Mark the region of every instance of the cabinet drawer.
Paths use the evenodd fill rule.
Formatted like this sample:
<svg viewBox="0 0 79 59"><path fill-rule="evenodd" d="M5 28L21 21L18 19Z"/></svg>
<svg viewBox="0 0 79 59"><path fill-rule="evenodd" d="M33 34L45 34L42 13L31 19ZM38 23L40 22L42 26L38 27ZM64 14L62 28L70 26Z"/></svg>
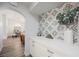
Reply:
<svg viewBox="0 0 79 59"><path fill-rule="evenodd" d="M47 53L54 54L54 52L49 50L46 50L49 52Z"/></svg>
<svg viewBox="0 0 79 59"><path fill-rule="evenodd" d="M48 50L48 57L63 57L67 55L63 55L65 54L58 51L59 50L56 51L52 50Z"/></svg>
<svg viewBox="0 0 79 59"><path fill-rule="evenodd" d="M54 57L55 53L54 51L48 50L47 49L48 55L48 57Z"/></svg>

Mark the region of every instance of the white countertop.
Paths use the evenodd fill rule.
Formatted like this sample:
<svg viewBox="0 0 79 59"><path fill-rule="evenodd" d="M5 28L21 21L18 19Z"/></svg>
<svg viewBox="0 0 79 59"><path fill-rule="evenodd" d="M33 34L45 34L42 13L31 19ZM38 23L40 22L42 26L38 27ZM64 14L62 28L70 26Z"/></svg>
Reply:
<svg viewBox="0 0 79 59"><path fill-rule="evenodd" d="M75 45L71 44L71 45L66 44L64 41L64 40L51 39L46 38L42 37L41 37L34 36L30 38L38 42L39 43L44 44L42 45L46 46L52 50L53 49L60 52L61 53L63 53L68 56L73 57L77 57L75 56L79 57L79 47Z"/></svg>

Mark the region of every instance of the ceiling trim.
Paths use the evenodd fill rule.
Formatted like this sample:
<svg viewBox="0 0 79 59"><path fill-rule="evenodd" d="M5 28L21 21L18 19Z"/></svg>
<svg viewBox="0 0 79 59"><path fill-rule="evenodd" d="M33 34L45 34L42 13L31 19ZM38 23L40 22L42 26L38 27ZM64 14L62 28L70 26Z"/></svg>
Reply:
<svg viewBox="0 0 79 59"><path fill-rule="evenodd" d="M15 7L19 6L18 5L18 3L16 2L10 2L8 3Z"/></svg>
<svg viewBox="0 0 79 59"><path fill-rule="evenodd" d="M33 7L37 7L35 6L40 2L37 2L33 3L34 4L30 7L30 11L31 11L35 8Z"/></svg>

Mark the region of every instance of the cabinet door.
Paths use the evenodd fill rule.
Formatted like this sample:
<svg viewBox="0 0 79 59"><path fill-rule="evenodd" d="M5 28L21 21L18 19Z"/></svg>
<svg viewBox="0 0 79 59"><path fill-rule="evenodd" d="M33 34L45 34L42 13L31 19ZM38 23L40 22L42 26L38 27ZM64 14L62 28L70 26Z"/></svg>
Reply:
<svg viewBox="0 0 79 59"><path fill-rule="evenodd" d="M32 55L32 56L37 57L48 57L48 52L46 47L45 47L41 44L33 40L30 40L30 51Z"/></svg>
<svg viewBox="0 0 79 59"><path fill-rule="evenodd" d="M48 57L48 55L47 48L43 46L43 45L36 42L33 50L34 50L34 56L37 57Z"/></svg>
<svg viewBox="0 0 79 59"><path fill-rule="evenodd" d="M66 55L60 51L52 48L52 50L50 49L48 49L48 53L49 57L65 57Z"/></svg>
<svg viewBox="0 0 79 59"><path fill-rule="evenodd" d="M30 52L32 56L37 57L59 57L63 56L61 57L65 56L65 55L57 50L54 50L52 47L52 51L49 47L44 46L44 45L33 40L30 40Z"/></svg>
<svg viewBox="0 0 79 59"><path fill-rule="evenodd" d="M40 43L37 42L33 40L30 40L30 52L32 56L37 57L52 57L59 56L54 50L52 51Z"/></svg>

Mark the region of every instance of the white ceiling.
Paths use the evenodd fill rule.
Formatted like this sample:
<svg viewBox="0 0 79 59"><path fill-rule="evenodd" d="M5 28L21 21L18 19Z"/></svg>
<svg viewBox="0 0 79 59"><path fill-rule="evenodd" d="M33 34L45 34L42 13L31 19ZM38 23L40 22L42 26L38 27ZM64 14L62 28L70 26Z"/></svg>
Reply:
<svg viewBox="0 0 79 59"><path fill-rule="evenodd" d="M34 14L39 15L50 10L51 9L58 8L56 7L60 7L65 3L61 2L41 2L39 3L30 11Z"/></svg>
<svg viewBox="0 0 79 59"><path fill-rule="evenodd" d="M58 8L56 7L60 7L65 3L63 2L21 2L17 3L20 5L24 5L31 13L35 15L39 15L45 12L50 10L51 9Z"/></svg>
<svg viewBox="0 0 79 59"><path fill-rule="evenodd" d="M24 5L27 9L31 9L30 8L34 2L19 2L16 4L20 5Z"/></svg>
<svg viewBox="0 0 79 59"><path fill-rule="evenodd" d="M51 9L62 7L61 6L65 3L67 2L8 2L10 4L14 6L20 7L25 6L23 7L27 8L27 10L28 10L34 15L38 15L36 16L40 15L45 12L49 11ZM7 3L7 2L0 2L0 6L1 6ZM77 4L79 4L78 2Z"/></svg>
<svg viewBox="0 0 79 59"><path fill-rule="evenodd" d="M17 6L18 7L22 5L26 8L34 15L39 15L50 10L51 9L58 8L56 7L60 7L65 3L63 2L10 2L8 3L14 6ZM7 3L0 3L0 5L4 4L3 5Z"/></svg>

